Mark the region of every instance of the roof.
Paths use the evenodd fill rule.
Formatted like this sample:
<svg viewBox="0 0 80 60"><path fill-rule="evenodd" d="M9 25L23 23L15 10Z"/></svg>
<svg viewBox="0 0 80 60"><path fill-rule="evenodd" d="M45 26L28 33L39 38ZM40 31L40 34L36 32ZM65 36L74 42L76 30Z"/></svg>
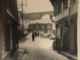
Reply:
<svg viewBox="0 0 80 60"><path fill-rule="evenodd" d="M33 20L35 21L30 21L30 24L39 23L43 23L44 24L49 23L53 23L49 20Z"/></svg>

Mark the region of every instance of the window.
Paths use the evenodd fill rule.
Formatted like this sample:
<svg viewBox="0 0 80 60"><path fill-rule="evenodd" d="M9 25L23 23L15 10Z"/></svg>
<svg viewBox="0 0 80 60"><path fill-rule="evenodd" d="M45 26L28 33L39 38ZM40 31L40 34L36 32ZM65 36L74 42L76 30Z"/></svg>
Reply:
<svg viewBox="0 0 80 60"><path fill-rule="evenodd" d="M68 7L70 7L70 0L68 0Z"/></svg>
<svg viewBox="0 0 80 60"><path fill-rule="evenodd" d="M15 0L10 0L13 2Z"/></svg>
<svg viewBox="0 0 80 60"><path fill-rule="evenodd" d="M42 26L42 29L44 29L44 26Z"/></svg>
<svg viewBox="0 0 80 60"><path fill-rule="evenodd" d="M58 39L59 38L60 40L61 36L60 33L61 35L60 28L59 26L57 29L56 35Z"/></svg>
<svg viewBox="0 0 80 60"><path fill-rule="evenodd" d="M77 1L79 0L72 0L73 2L73 4Z"/></svg>
<svg viewBox="0 0 80 60"><path fill-rule="evenodd" d="M61 3L61 12L63 12L63 0Z"/></svg>
<svg viewBox="0 0 80 60"><path fill-rule="evenodd" d="M50 25L48 25L47 28L50 29Z"/></svg>
<svg viewBox="0 0 80 60"><path fill-rule="evenodd" d="M63 9L65 10L68 6L68 0L63 0Z"/></svg>
<svg viewBox="0 0 80 60"><path fill-rule="evenodd" d="M38 29L38 26L35 27Z"/></svg>
<svg viewBox="0 0 80 60"><path fill-rule="evenodd" d="M47 30L47 33L50 33L50 30Z"/></svg>
<svg viewBox="0 0 80 60"><path fill-rule="evenodd" d="M73 0L73 2L76 2L76 0Z"/></svg>

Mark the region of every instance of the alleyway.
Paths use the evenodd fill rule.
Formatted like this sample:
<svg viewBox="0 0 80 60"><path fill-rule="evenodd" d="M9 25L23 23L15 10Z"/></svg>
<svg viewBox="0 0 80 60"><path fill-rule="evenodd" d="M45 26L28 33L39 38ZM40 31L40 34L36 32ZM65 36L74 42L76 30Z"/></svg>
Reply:
<svg viewBox="0 0 80 60"><path fill-rule="evenodd" d="M26 41L19 44L20 48L21 49L25 49L29 52L26 54L25 53L21 59L22 60L69 60L67 58L62 55L59 54L55 51L53 51L52 46L52 44L53 40L51 40L44 38L36 37L35 41L33 42L31 38L31 35L27 36L29 37L25 37L28 39L24 40ZM18 59L20 58L19 56Z"/></svg>

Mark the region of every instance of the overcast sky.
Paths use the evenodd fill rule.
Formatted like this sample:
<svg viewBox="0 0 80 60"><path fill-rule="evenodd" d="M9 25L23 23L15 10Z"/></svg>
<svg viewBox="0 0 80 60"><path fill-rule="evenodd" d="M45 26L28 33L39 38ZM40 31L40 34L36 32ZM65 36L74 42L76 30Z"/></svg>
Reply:
<svg viewBox="0 0 80 60"><path fill-rule="evenodd" d="M21 11L21 8L19 4L21 4L21 1L23 1L23 4L28 4L26 5L28 6L24 5L24 7L23 8L25 13L29 13L38 12L51 11L53 11L53 8L49 0L18 0L19 11L20 9Z"/></svg>

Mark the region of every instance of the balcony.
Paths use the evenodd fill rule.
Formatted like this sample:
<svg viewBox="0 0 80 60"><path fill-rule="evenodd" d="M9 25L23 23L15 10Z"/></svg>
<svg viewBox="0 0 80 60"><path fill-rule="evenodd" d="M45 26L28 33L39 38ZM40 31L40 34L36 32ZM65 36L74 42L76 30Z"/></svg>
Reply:
<svg viewBox="0 0 80 60"><path fill-rule="evenodd" d="M63 18L68 16L69 14L69 8L68 8L63 11L63 12L56 16L55 21L58 21Z"/></svg>

